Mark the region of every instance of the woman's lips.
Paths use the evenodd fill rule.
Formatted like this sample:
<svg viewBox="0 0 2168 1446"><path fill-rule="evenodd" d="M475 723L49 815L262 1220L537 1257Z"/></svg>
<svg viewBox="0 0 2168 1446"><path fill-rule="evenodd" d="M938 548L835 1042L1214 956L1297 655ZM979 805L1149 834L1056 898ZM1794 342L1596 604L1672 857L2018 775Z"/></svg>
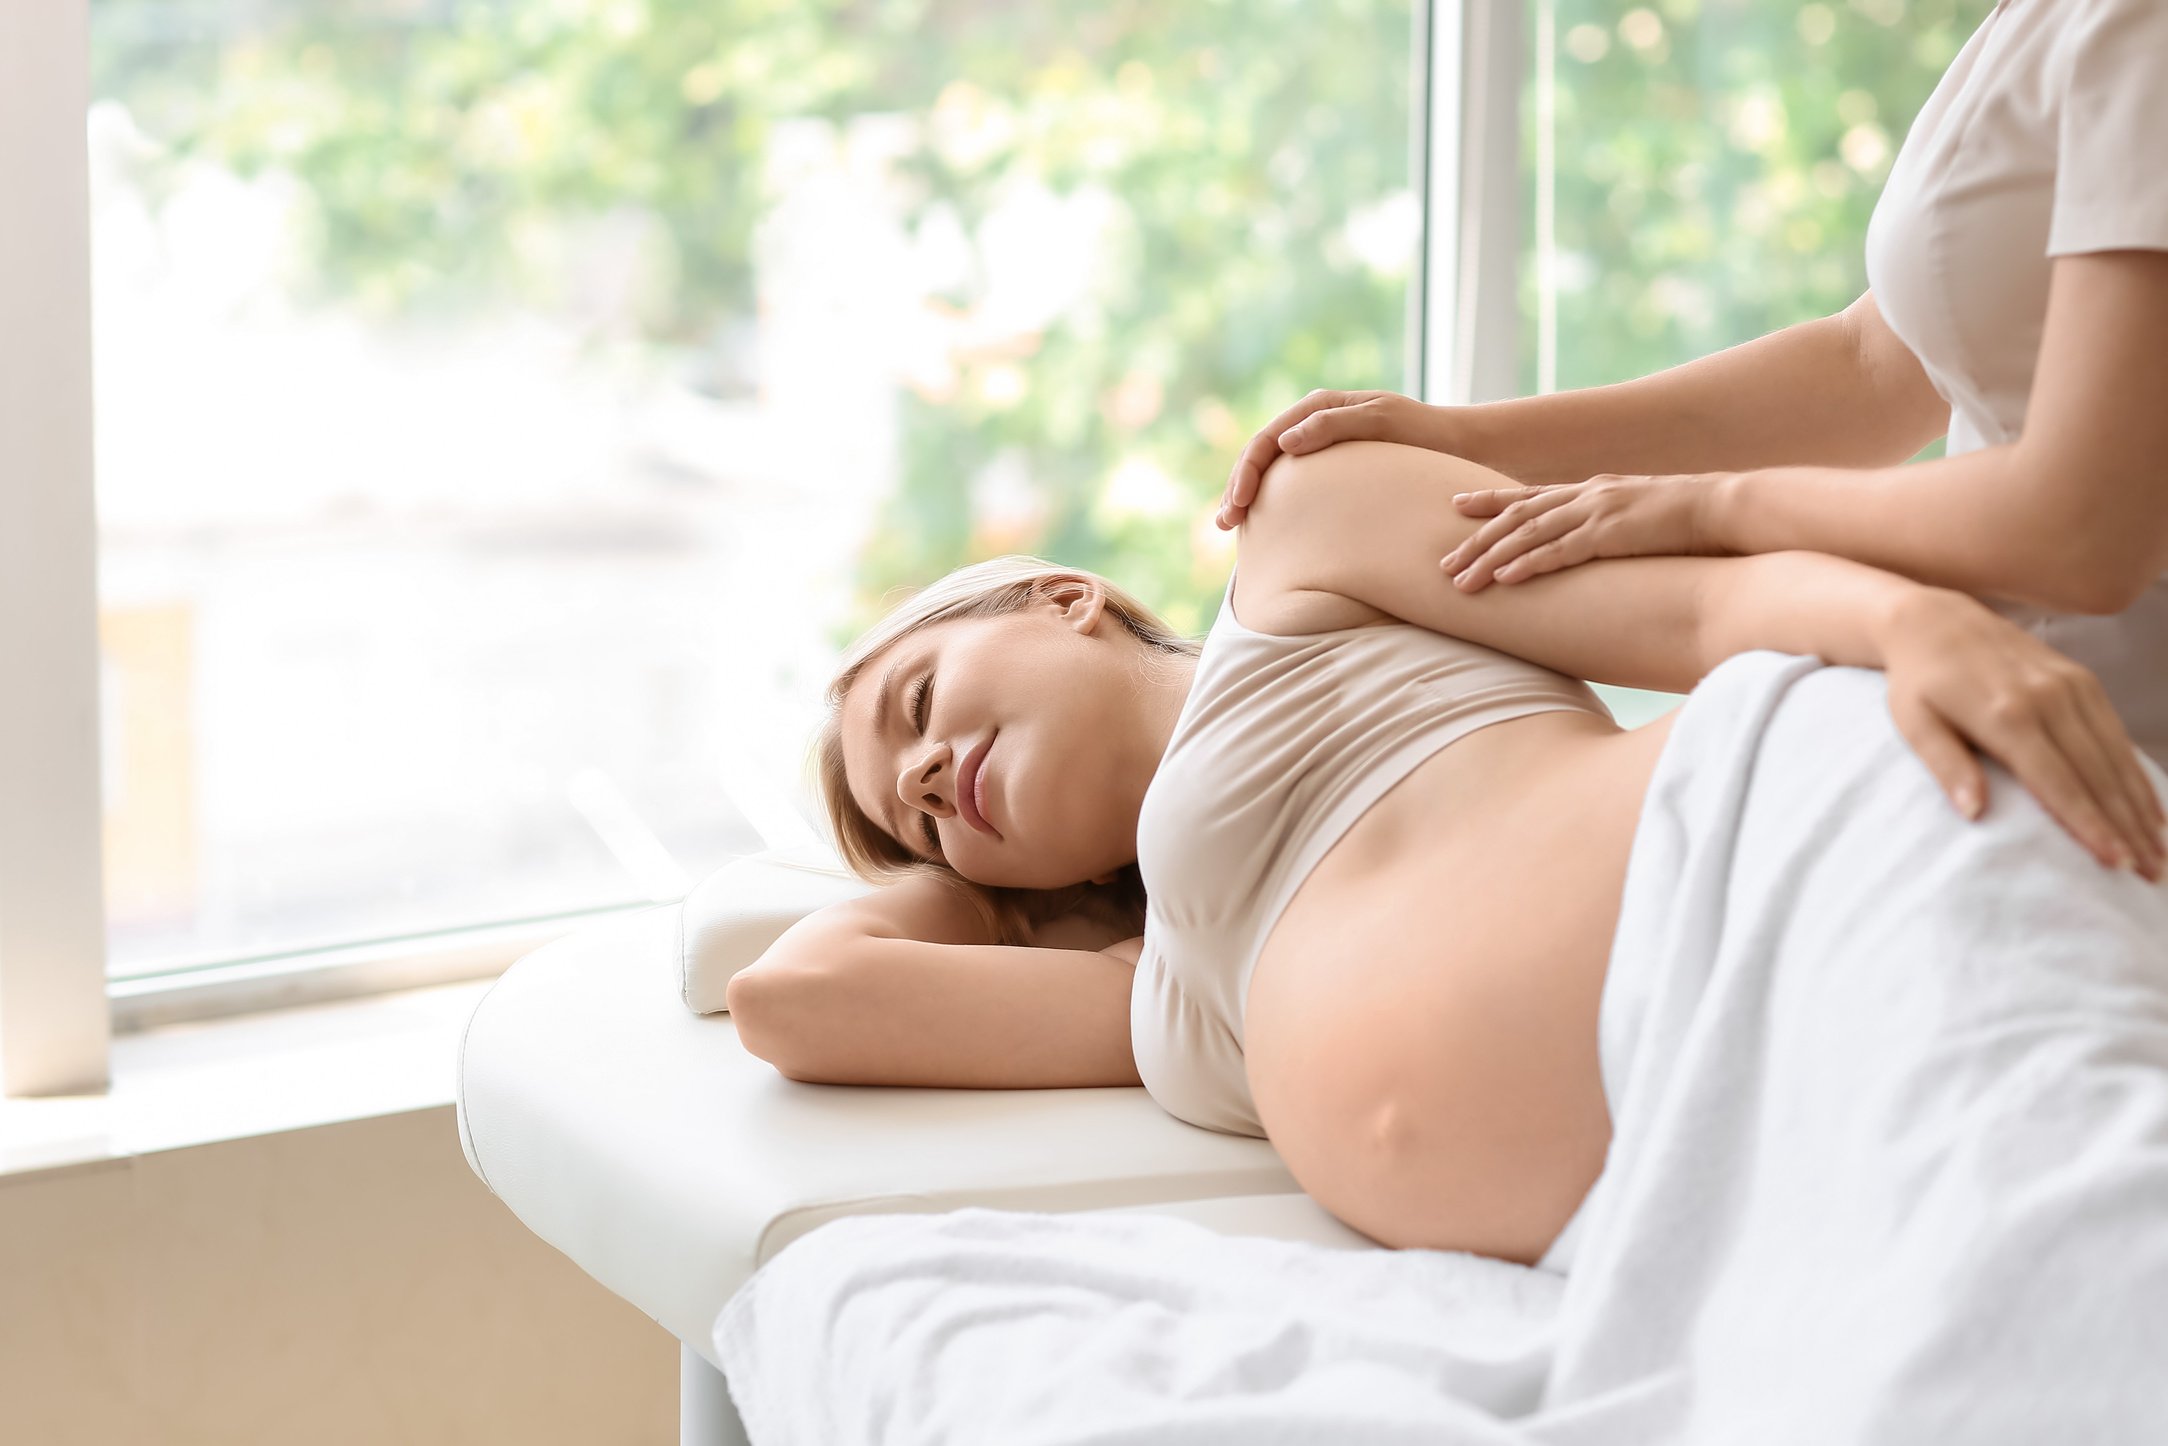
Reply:
<svg viewBox="0 0 2168 1446"><path fill-rule="evenodd" d="M966 759L960 773L960 785L957 801L959 810L969 825L991 836L1000 837L984 814L983 764L995 735L990 734Z"/></svg>

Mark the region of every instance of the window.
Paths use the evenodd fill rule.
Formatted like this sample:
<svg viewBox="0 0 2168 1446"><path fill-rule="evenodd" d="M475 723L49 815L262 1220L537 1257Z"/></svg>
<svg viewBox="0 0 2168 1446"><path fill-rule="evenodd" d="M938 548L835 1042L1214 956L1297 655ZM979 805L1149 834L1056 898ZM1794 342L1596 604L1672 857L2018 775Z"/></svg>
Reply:
<svg viewBox="0 0 2168 1446"><path fill-rule="evenodd" d="M0 524L42 532L1 586L0 653L53 679L0 714L14 798L86 821L92 744L73 723L100 693L104 834L0 819L10 929L50 943L0 956L0 992L40 997L40 1020L0 1014L10 1044L60 1040L8 1080L79 1078L95 1005L238 960L668 899L734 854L808 835L804 753L830 660L903 587L996 551L1036 551L1119 575L1186 629L1206 625L1232 542L1207 520L1232 452L1261 417L1316 384L1486 397L1632 378L1842 305L1858 292L1863 225L1904 129L1988 0L1668 0L1623 10L1575 0L1061 7L894 0L755 7L743 0L62 0L0 10L0 53L54 57L49 84L0 90L0 165L23 224L0 232L0 299L33 325L1 338L0 399L40 425L0 431ZM87 568L66 519L85 493L72 369L20 364L77 352L75 255L93 275L99 588L92 683ZM90 240L73 230L84 157L52 141L86 105ZM85 981L102 865L110 980ZM1628 722L1671 700L1612 694ZM23 311L27 275L58 299Z"/></svg>
<svg viewBox="0 0 2168 1446"><path fill-rule="evenodd" d="M1029 7L941 0L775 7L732 0L194 0L93 0L90 140L108 957L116 979L319 946L671 898L730 857L804 835L814 809L801 767L833 656L905 586L999 551L1035 552L1117 576L1191 631L1207 626L1234 544L1208 520L1231 458L1256 421L1313 385L1412 389L1407 318L1422 221L1408 138L1421 61L1410 3Z"/></svg>

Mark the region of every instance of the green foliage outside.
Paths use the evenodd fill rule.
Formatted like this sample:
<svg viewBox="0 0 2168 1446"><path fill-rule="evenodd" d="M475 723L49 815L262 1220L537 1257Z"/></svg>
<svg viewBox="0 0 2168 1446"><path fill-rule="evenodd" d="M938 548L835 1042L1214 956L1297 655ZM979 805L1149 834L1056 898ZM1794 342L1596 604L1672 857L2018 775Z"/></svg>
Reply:
<svg viewBox="0 0 2168 1446"><path fill-rule="evenodd" d="M1407 187L1411 24L1407 0L1026 6L949 0L551 0L436 4L312 0L256 11L239 34L148 23L173 7L117 4L100 24L96 93L125 98L139 125L182 155L212 156L244 174L276 166L314 193L316 285L327 300L403 317L481 308L506 297L546 306L552 274L524 266L522 240L570 219L633 205L661 220L674 284L648 301L638 327L656 363L702 377L718 339L753 320L752 233L763 207L760 157L778 120L957 107L971 120L971 147L925 143L903 163L918 187L910 223L945 205L971 234L1006 180L1028 173L1059 193L1094 183L1129 212L1088 300L1047 328L1024 357L963 358L953 399L906 398L903 481L861 564L856 632L887 594L994 551L1030 550L1119 578L1189 629L1202 630L1225 570L1196 555L1188 519L1209 511L1247 427L1312 385L1401 386L1405 277L1374 272L1335 238L1351 212ZM1020 446L1046 505L1038 535L994 535L975 525L967 479L993 455ZM1118 517L1095 505L1116 467L1138 457L1177 480L1186 507L1170 517ZM1021 400L983 402L975 368L1020 363L1029 383Z"/></svg>
<svg viewBox="0 0 2168 1446"><path fill-rule="evenodd" d="M851 635L878 613L883 596L994 552L1027 550L1116 576L1190 632L1208 623L1226 568L1196 537L1243 439L1270 414L1315 386L1404 389L1409 270L1350 247L1348 219L1410 189L1410 0L1124 0L1085 7L932 0L278 0L259 5L97 0L95 93L120 98L170 155L295 176L311 196L311 290L324 303L402 319L450 319L508 301L548 307L562 278L535 259L554 228L632 206L658 221L668 256L627 324L646 360L720 394L741 386L718 361L724 339L754 324L752 236L764 206L761 159L774 126L793 117L947 113L968 120L968 146L930 125L903 164L915 190L907 226L946 209L972 234L1008 180L1029 174L1059 193L1090 184L1111 193L1127 213L1088 298L1013 354L963 358L952 395L905 398L903 479L862 558ZM1635 377L1846 303L1864 286L1860 242L1888 157L1930 87L1987 7L1983 0L1865 0L1829 7L1760 0L1666 0L1649 10L1567 0L1557 5L1559 386ZM998 531L974 514L969 477L1004 450L1020 449L1045 507L1035 532ZM1141 458L1177 481L1182 505L1165 515L1130 515L1101 505L1116 469ZM978 384L997 365L1024 371L1022 394ZM1524 350L1525 390L1535 389L1533 340ZM1532 249L1523 294L1536 315Z"/></svg>
<svg viewBox="0 0 2168 1446"><path fill-rule="evenodd" d="M1634 378L1843 307L1866 289L1863 237L1901 138L1956 54L1992 7L1991 0L1867 0L1799 5L1768 0L1666 0L1638 9L1598 0L1555 0L1557 388L1568 389ZM1540 285L1532 227L1523 267L1522 391L1537 391L1535 322ZM1524 132L1535 135L1538 95L1533 81L1524 91Z"/></svg>
<svg viewBox="0 0 2168 1446"><path fill-rule="evenodd" d="M1863 242L1874 206L1905 131L1993 0L1856 0L1799 4L1768 0L1663 0L1634 8L1599 0L1550 0L1549 85L1541 83L1546 52L1530 44L1535 63L1523 92L1524 173L1528 181L1521 277L1521 393L1542 391L1542 288L1554 289L1552 388L1564 390L1634 379L1846 306L1867 288ZM1536 224L1537 142L1546 94L1551 108L1555 256L1546 277ZM1605 687L1598 690L1622 725L1635 726L1677 705L1676 695ZM1941 456L1939 440L1920 455Z"/></svg>

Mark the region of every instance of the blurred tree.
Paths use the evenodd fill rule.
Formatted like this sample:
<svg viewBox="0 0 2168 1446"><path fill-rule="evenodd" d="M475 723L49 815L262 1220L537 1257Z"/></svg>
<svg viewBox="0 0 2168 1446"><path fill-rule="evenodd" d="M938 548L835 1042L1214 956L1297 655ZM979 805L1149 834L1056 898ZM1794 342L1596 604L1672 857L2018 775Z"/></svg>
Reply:
<svg viewBox="0 0 2168 1446"><path fill-rule="evenodd" d="M702 356L754 320L754 232L765 208L763 157L778 122L898 112L924 121L899 167L913 185L906 227L953 216L975 250L998 199L1023 180L1065 195L1090 187L1118 199L1119 223L1087 293L1034 337L956 358L955 386L906 397L903 479L862 560L852 634L878 613L883 595L997 551L1033 551L1119 578L1191 631L1205 627L1225 577L1224 557L1200 531L1246 430L1313 384L1403 387L1402 320L1414 240L1408 142L1412 73L1409 0L1024 6L980 0L294 0L192 7L111 0L102 7L96 94L124 96L137 123L178 157L210 157L246 176L275 168L307 187L316 227L309 285L321 299L411 318L512 301L550 306L559 272L531 261L537 241L573 219L637 210L660 222L672 284L635 318L643 344L689 376L716 376ZM1039 524L1023 532L981 516L972 478L1004 455L1021 455ZM1396 196L1404 203L1399 254L1366 257L1349 241L1349 222ZM948 299L968 309L976 282Z"/></svg>
<svg viewBox="0 0 2168 1446"><path fill-rule="evenodd" d="M175 165L203 156L246 175L275 169L306 187L314 224L306 285L321 301L417 318L500 304L555 305L562 271L535 260L564 225L632 210L656 222L670 284L642 298L625 322L655 363L726 391L725 340L754 324L754 233L765 207L763 158L779 122L891 112L915 118L908 227L953 217L976 257L998 200L1020 181L1115 198L1118 223L1088 291L1038 333L955 358L955 383L905 398L902 481L860 563L856 609L836 641L871 621L886 594L995 551L1032 551L1118 577L1191 632L1207 624L1226 570L1207 517L1236 448L1265 417L1313 386L1407 388L1402 339L1414 235L1409 145L1411 0L1114 0L1064 7L939 0L100 0L95 93L121 97ZM1540 286L1556 287L1559 387L1638 376L1845 304L1862 289L1865 223L1902 133L1990 0L1664 0L1628 10L1595 0L1536 0L1553 7L1555 87L1557 266L1541 276L1531 237L1522 293L1532 328ZM1008 467L1037 505L997 512L974 480ZM981 300L975 279L946 299L963 309ZM1522 384L1537 386L1532 329Z"/></svg>
<svg viewBox="0 0 2168 1446"><path fill-rule="evenodd" d="M1844 306L1866 289L1863 237L1902 136L1959 49L1992 7L1992 0L1858 0L1788 4L1764 0L1660 0L1637 8L1595 0L1536 0L1554 16L1556 264L1546 279L1530 226L1523 270L1522 390L1537 391L1537 300L1546 280L1556 288L1557 388L1568 389L1635 378ZM1523 91L1529 155L1539 123L1538 85Z"/></svg>

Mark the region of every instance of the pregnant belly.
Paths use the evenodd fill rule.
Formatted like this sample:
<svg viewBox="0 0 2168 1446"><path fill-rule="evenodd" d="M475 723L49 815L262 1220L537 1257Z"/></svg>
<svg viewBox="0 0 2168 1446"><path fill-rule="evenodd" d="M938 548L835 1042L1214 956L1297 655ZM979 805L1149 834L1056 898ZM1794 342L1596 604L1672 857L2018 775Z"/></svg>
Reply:
<svg viewBox="0 0 2168 1446"><path fill-rule="evenodd" d="M1597 1017L1633 830L1668 718L1624 734L1577 714L1551 713L1484 728L1429 757L1359 818L1312 871L1274 927L1257 962L1245 1008L1245 1066L1262 1126L1301 1187L1340 1220L1387 1246L1465 1250L1533 1264L1565 1225L1601 1169L1611 1130L1598 1067Z"/></svg>

